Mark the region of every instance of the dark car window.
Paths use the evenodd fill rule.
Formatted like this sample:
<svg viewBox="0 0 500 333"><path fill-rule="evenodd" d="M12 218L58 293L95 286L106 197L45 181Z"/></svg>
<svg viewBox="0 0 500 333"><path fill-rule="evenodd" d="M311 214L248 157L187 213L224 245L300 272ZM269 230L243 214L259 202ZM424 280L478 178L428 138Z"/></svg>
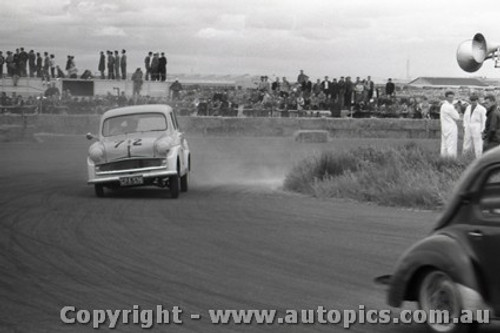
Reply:
<svg viewBox="0 0 500 333"><path fill-rule="evenodd" d="M130 114L108 118L104 121L102 131L103 137L112 136L138 132L157 131L162 131L167 129L167 122L165 116L161 113L142 113L138 114Z"/></svg>
<svg viewBox="0 0 500 333"><path fill-rule="evenodd" d="M178 130L177 129L177 125L174 119L173 113L170 113L171 122L172 122L174 129Z"/></svg>
<svg viewBox="0 0 500 333"><path fill-rule="evenodd" d="M180 130L177 118L175 112L172 112L171 115L174 123L177 130Z"/></svg>
<svg viewBox="0 0 500 333"><path fill-rule="evenodd" d="M500 168L495 168L489 172L485 182L479 192L480 194L479 203L481 211L485 216L498 216L500 219Z"/></svg>
<svg viewBox="0 0 500 333"><path fill-rule="evenodd" d="M500 169L493 169L488 176L486 183L490 185L493 184L500 185Z"/></svg>

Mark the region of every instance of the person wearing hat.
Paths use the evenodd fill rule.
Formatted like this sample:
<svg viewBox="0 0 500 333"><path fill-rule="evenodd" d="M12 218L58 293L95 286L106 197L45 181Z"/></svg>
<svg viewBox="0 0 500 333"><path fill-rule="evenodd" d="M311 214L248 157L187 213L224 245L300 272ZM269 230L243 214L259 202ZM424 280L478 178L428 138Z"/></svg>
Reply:
<svg viewBox="0 0 500 333"><path fill-rule="evenodd" d="M463 118L464 133L463 150L464 155L472 149L474 153L476 158L482 154L483 150L483 145L482 134L484 130L486 121L486 109L478 103L478 95L471 95L470 100L471 104L466 107Z"/></svg>

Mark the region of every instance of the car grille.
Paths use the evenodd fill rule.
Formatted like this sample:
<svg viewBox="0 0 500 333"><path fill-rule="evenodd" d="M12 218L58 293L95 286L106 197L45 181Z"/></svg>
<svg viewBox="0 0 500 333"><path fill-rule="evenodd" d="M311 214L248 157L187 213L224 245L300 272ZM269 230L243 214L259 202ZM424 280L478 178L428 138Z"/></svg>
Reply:
<svg viewBox="0 0 500 333"><path fill-rule="evenodd" d="M129 160L125 160L107 163L99 165L99 170L100 172L125 170L134 169L153 167L161 166L162 162L162 159L133 159Z"/></svg>

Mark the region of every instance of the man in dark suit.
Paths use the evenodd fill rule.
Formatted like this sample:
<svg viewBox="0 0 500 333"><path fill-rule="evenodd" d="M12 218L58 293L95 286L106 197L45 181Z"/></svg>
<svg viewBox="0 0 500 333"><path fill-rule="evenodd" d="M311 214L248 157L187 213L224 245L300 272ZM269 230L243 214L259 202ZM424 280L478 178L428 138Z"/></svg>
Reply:
<svg viewBox="0 0 500 333"><path fill-rule="evenodd" d="M100 51L100 56L99 60L98 69L101 75L100 77L101 79L105 79L105 65L106 61L105 56L103 51Z"/></svg>
<svg viewBox="0 0 500 333"><path fill-rule="evenodd" d="M124 80L126 80L127 74L127 61L126 50L124 49L122 49L122 54L120 60L120 64L122 76L123 81Z"/></svg>
<svg viewBox="0 0 500 333"><path fill-rule="evenodd" d="M20 71L19 75L23 77L26 77L27 75L27 68L29 57L28 53L25 51L23 47L20 48L19 59L19 63Z"/></svg>
<svg viewBox="0 0 500 333"><path fill-rule="evenodd" d="M484 130L483 135L483 152L498 146L500 145L500 112L496 103L496 99L494 95L490 94L485 97L484 102L484 106L487 110L486 117L486 121Z"/></svg>
<svg viewBox="0 0 500 333"><path fill-rule="evenodd" d="M160 78L159 73L159 53L154 53L152 58L151 59L150 72L151 70L151 80L154 81L159 81Z"/></svg>
<svg viewBox="0 0 500 333"><path fill-rule="evenodd" d="M297 78L297 83L301 84L302 85L308 77L304 72L303 70L300 70L300 72Z"/></svg>
<svg viewBox="0 0 500 333"><path fill-rule="evenodd" d="M336 78L334 78L331 83L330 86L330 96L332 103L335 103L337 99L339 92L339 85Z"/></svg>
<svg viewBox="0 0 500 333"><path fill-rule="evenodd" d="M40 53L38 51L36 54L36 71L38 79L43 77L43 59Z"/></svg>
<svg viewBox="0 0 500 333"><path fill-rule="evenodd" d="M279 93L281 84L280 83L279 77L276 77L276 80L272 83L271 88L272 92L276 95Z"/></svg>
<svg viewBox="0 0 500 333"><path fill-rule="evenodd" d="M374 96L374 83L371 79L371 76L369 76L368 75L366 84L368 88L367 97L368 100L366 101L369 102Z"/></svg>
<svg viewBox="0 0 500 333"><path fill-rule="evenodd" d="M153 53L150 51L147 55L144 60L145 66L145 79L146 81L150 79L151 73L151 60Z"/></svg>
<svg viewBox="0 0 500 333"><path fill-rule="evenodd" d="M344 77L342 76L338 82L338 93L337 104L338 104L340 109L342 110L344 108L345 100L345 95L346 89Z"/></svg>
<svg viewBox="0 0 500 333"><path fill-rule="evenodd" d="M71 55L67 55L67 57L65 69L67 72L70 69L71 65Z"/></svg>
<svg viewBox="0 0 500 333"><path fill-rule="evenodd" d="M107 67L108 65L108 80L114 80L115 78L115 71L114 64L115 60L113 56L113 52L108 50L107 52L108 58Z"/></svg>
<svg viewBox="0 0 500 333"><path fill-rule="evenodd" d="M310 78L306 76L305 80L302 84L302 91L306 110L307 109L309 109L311 96L312 88L312 82L308 79Z"/></svg>
<svg viewBox="0 0 500 333"><path fill-rule="evenodd" d="M350 76L347 76L346 78L345 85L344 104L347 110L351 111L352 100L353 92L354 88L353 83Z"/></svg>
<svg viewBox="0 0 500 333"><path fill-rule="evenodd" d="M177 78L171 85L169 89L172 96L171 95L171 100L176 100L180 99L180 91L184 90L180 82L179 82Z"/></svg>
<svg viewBox="0 0 500 333"><path fill-rule="evenodd" d="M114 79L119 80L120 80L120 58L118 50L115 50L114 53L114 70L115 75Z"/></svg>
<svg viewBox="0 0 500 333"><path fill-rule="evenodd" d="M386 84L385 89L386 95L391 97L394 96L395 88L395 84L393 83L391 78L389 78L387 83Z"/></svg>
<svg viewBox="0 0 500 333"><path fill-rule="evenodd" d="M4 59L3 53L4 52L0 51L0 79L4 78L3 77L3 68L5 61L5 57Z"/></svg>
<svg viewBox="0 0 500 333"><path fill-rule="evenodd" d="M34 75L36 71L36 55L34 51L35 50L30 50L28 54L28 61L29 75L30 77L34 77L36 75Z"/></svg>
<svg viewBox="0 0 500 333"><path fill-rule="evenodd" d="M159 59L158 69L159 71L159 77L160 81L164 82L166 79L166 72L167 60L163 51L160 58Z"/></svg>
<svg viewBox="0 0 500 333"><path fill-rule="evenodd" d="M339 84L336 78L334 78L331 83L330 88L330 101L329 99L331 115L333 117L341 117L341 111L342 107L339 103L339 94L340 96L339 89L340 91ZM342 102L343 104L343 100L342 98ZM342 83L344 83L343 80Z"/></svg>

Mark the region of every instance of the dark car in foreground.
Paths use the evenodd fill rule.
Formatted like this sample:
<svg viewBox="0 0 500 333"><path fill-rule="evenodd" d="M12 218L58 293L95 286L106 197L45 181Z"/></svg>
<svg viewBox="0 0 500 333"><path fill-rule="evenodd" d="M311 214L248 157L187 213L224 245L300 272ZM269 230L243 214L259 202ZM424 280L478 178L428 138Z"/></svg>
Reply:
<svg viewBox="0 0 500 333"><path fill-rule="evenodd" d="M451 318L458 318L465 313L473 313L474 319L468 322L453 320L447 323L426 322L431 332L472 332L478 325L477 310L489 311L490 320L500 318L500 147L486 153L469 166L457 184L451 198L432 233L405 252L397 262L394 274L381 279L388 285L387 303L394 307L401 307L405 301L416 301L421 309L428 314L433 310L445 310Z"/></svg>

